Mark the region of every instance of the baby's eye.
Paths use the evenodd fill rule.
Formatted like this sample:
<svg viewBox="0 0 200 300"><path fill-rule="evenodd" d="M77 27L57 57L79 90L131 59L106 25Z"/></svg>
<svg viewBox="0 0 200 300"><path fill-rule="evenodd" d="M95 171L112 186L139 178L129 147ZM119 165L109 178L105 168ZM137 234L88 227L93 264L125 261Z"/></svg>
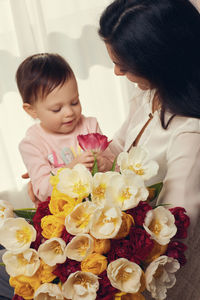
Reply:
<svg viewBox="0 0 200 300"><path fill-rule="evenodd" d="M60 111L61 110L60 106L59 108L53 109L51 109L53 110L51 111L55 113Z"/></svg>
<svg viewBox="0 0 200 300"><path fill-rule="evenodd" d="M79 102L79 100L77 100L72 102L71 101L71 105L74 106L78 104Z"/></svg>

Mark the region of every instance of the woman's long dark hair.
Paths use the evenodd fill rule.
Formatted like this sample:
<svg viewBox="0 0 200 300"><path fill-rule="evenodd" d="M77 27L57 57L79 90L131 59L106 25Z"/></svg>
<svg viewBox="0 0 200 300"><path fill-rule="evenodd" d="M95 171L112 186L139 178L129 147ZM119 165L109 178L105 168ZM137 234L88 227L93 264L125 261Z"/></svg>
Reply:
<svg viewBox="0 0 200 300"><path fill-rule="evenodd" d="M200 118L200 15L198 12L188 0L115 0L104 11L100 19L100 23L99 34L104 41L109 44L125 69L134 74L148 79L157 90L162 105L161 120L162 125L165 129L164 112L167 110L176 115Z"/></svg>

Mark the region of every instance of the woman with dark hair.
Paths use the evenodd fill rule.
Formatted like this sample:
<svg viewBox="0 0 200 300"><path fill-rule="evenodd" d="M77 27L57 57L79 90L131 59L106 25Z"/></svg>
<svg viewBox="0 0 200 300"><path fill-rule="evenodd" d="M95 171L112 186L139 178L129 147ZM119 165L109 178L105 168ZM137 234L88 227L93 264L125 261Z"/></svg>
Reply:
<svg viewBox="0 0 200 300"><path fill-rule="evenodd" d="M163 188L156 204L164 203L174 206L184 206L191 219L191 228L188 240L188 261L186 265L177 275L177 282L174 288L169 290L167 299L176 300L181 298L185 300L198 300L200 293L200 267L199 258L200 234L199 217L200 195L200 32L200 15L193 5L187 0L115 0L105 10L100 19L99 35L105 43L110 57L114 64L114 73L119 76L125 76L132 82L136 83L139 87L138 92L131 101L129 115L127 119L115 136L112 150L117 154L123 151L129 151L132 146L143 145L149 149L150 156L159 163L160 168L157 176L153 178L154 182L146 182L152 184L163 180Z"/></svg>

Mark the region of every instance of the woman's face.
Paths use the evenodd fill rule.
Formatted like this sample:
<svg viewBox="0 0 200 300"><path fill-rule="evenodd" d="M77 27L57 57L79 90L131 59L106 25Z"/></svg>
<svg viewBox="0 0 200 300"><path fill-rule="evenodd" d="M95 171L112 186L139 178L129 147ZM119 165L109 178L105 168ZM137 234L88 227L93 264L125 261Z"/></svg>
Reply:
<svg viewBox="0 0 200 300"><path fill-rule="evenodd" d="M126 76L128 80L137 84L139 88L143 90L147 90L152 88L151 83L146 79L142 77L134 75L134 74L126 70L115 55L110 45L106 43L106 47L109 55L114 64L114 71L115 75L120 76Z"/></svg>

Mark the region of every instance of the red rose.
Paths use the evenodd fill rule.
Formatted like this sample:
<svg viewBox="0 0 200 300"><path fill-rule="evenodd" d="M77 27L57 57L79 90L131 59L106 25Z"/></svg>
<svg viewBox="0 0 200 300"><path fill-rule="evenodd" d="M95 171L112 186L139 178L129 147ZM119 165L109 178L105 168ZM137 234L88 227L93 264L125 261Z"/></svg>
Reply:
<svg viewBox="0 0 200 300"><path fill-rule="evenodd" d="M119 291L111 285L109 280L107 276L107 272L105 271L98 276L99 278L99 290L97 292L97 296L96 300L113 300L115 293L116 293Z"/></svg>
<svg viewBox="0 0 200 300"><path fill-rule="evenodd" d="M149 234L142 228L132 227L129 233L130 242L132 246L132 254L135 262L138 264L145 260L145 259L152 250L154 245L154 243Z"/></svg>
<svg viewBox="0 0 200 300"><path fill-rule="evenodd" d="M184 256L184 251L186 251L187 247L186 245L181 242L177 241L171 241L168 245L166 253L166 255L173 258L178 260L181 266L185 265L187 261L185 255Z"/></svg>
<svg viewBox="0 0 200 300"><path fill-rule="evenodd" d="M82 135L78 135L77 138L80 146L84 151L91 150L95 151L96 152L104 151L107 148L111 141L108 141L107 137L98 133L89 133L91 134Z"/></svg>
<svg viewBox="0 0 200 300"><path fill-rule="evenodd" d="M12 299L13 300L24 300L24 298L15 294Z"/></svg>
<svg viewBox="0 0 200 300"><path fill-rule="evenodd" d="M66 281L70 274L81 270L81 266L80 262L66 258L68 259L62 264L58 264L57 263L56 268L52 273L58 277L63 284Z"/></svg>
<svg viewBox="0 0 200 300"><path fill-rule="evenodd" d="M135 224L135 225L139 226L143 226L144 220L148 211L152 209L152 207L147 203L143 201L140 201L137 207L127 210L126 213L131 215L133 217Z"/></svg>
<svg viewBox="0 0 200 300"><path fill-rule="evenodd" d="M188 228L190 224L190 220L188 216L186 214L186 210L182 207L176 207L168 210L174 215L175 219L175 224L177 227L177 232L174 238L178 238L183 239L187 237L187 228Z"/></svg>
<svg viewBox="0 0 200 300"><path fill-rule="evenodd" d="M51 214L49 210L49 206L50 198L49 196L48 199L45 201L44 202L40 202L37 209L35 214L33 218L33 222L34 228L35 228L37 233L36 238L36 239L31 245L31 247L37 250L40 245L42 241L43 237L41 234L42 230L41 225L41 220L44 216L49 215Z"/></svg>

